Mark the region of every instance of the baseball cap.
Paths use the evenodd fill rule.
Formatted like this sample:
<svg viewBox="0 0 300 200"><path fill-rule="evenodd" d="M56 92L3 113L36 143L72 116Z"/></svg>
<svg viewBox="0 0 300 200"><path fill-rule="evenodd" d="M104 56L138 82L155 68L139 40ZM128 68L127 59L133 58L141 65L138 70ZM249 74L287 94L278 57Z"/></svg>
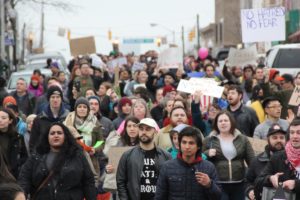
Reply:
<svg viewBox="0 0 300 200"><path fill-rule="evenodd" d="M178 125L174 128L170 131L172 131L180 133L184 128L188 127L188 125L186 124L180 124Z"/></svg>
<svg viewBox="0 0 300 200"><path fill-rule="evenodd" d="M138 125L139 126L143 124L144 125L146 125L153 128L157 129L158 126L156 122L151 118L145 118L141 120Z"/></svg>
<svg viewBox="0 0 300 200"><path fill-rule="evenodd" d="M280 132L280 133L284 134L288 133L286 131L282 129L282 127L277 123L273 123L275 124L271 124L273 125L269 128L267 136L268 137L272 135Z"/></svg>

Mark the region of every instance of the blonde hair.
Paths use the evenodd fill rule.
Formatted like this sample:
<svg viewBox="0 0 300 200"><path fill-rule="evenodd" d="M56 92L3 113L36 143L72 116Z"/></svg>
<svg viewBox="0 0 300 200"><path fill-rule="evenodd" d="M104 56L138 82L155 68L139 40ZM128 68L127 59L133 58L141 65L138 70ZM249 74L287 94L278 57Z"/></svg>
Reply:
<svg viewBox="0 0 300 200"><path fill-rule="evenodd" d="M26 124L30 123L29 122L34 120L37 116L38 115L33 114L29 115L26 119Z"/></svg>

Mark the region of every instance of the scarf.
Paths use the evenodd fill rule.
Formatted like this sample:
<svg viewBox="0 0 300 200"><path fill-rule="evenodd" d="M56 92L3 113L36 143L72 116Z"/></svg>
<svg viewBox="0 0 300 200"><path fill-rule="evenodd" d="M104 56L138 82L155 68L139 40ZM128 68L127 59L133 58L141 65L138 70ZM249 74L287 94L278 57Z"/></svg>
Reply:
<svg viewBox="0 0 300 200"><path fill-rule="evenodd" d="M97 122L97 117L93 115L95 114L90 113L85 120L83 120L79 118L75 115L74 124L75 127L78 131L83 137L84 143L89 146L92 146L92 132L95 127Z"/></svg>
<svg viewBox="0 0 300 200"><path fill-rule="evenodd" d="M96 116L93 115L95 114L90 113L85 120L82 120L76 116L75 117L74 124L76 129L81 132L84 133L86 133L91 134L91 133L96 125L97 120Z"/></svg>
<svg viewBox="0 0 300 200"><path fill-rule="evenodd" d="M300 149L296 149L293 147L292 146L290 141L288 142L287 143L285 147L286 153L288 160L295 169L299 169L300 167Z"/></svg>

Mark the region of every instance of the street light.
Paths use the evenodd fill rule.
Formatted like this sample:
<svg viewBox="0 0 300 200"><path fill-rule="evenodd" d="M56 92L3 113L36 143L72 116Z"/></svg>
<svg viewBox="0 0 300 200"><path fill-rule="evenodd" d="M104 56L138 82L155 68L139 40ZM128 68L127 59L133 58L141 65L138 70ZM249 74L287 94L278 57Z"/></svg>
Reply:
<svg viewBox="0 0 300 200"><path fill-rule="evenodd" d="M167 30L172 33L173 39L173 44L175 44L175 31L163 25L155 23L150 23L150 26L153 27L159 26L165 29L166 30Z"/></svg>

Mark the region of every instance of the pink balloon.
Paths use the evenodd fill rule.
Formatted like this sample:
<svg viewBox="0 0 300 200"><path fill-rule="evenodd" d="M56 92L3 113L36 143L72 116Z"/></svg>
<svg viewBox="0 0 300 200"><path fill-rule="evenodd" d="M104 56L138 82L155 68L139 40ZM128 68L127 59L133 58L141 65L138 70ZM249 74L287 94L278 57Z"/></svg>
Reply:
<svg viewBox="0 0 300 200"><path fill-rule="evenodd" d="M208 49L206 48L200 48L198 52L198 54L201 60L204 60L208 55Z"/></svg>

